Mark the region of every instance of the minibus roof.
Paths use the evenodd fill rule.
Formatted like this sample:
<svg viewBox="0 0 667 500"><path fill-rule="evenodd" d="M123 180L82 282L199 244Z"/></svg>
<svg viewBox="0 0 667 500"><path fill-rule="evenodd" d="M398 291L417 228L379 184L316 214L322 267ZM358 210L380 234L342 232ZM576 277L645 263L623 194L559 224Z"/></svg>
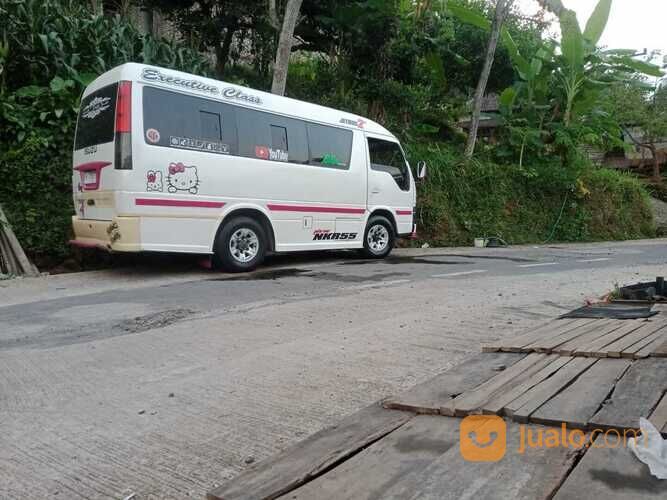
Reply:
<svg viewBox="0 0 667 500"><path fill-rule="evenodd" d="M136 63L126 63L110 70L100 76L88 86L84 93L84 97L102 87L121 80L128 80L156 86L240 106L307 120L349 129L354 129L395 138L389 131L377 123L364 117L314 104L200 76L160 67Z"/></svg>

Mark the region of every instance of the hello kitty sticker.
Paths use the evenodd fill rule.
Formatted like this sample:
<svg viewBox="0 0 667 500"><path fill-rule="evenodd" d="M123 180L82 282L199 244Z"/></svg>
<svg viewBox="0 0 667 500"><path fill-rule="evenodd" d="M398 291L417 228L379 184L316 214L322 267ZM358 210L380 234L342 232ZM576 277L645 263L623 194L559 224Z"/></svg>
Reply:
<svg viewBox="0 0 667 500"><path fill-rule="evenodd" d="M146 187L147 192L163 192L163 175L161 171L156 171L150 170L147 174L147 189Z"/></svg>
<svg viewBox="0 0 667 500"><path fill-rule="evenodd" d="M182 162L172 163L169 166L169 173L167 177L168 193L176 193L181 191L185 191L191 194L198 194L199 180L196 166L185 166Z"/></svg>

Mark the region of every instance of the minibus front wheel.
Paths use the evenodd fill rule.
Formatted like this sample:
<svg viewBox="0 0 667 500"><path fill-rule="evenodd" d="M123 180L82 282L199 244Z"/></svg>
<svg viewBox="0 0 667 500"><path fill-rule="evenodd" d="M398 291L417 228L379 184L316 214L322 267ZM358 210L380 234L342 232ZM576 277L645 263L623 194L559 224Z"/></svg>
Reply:
<svg viewBox="0 0 667 500"><path fill-rule="evenodd" d="M364 238L364 247L363 252L365 256L369 258L380 259L387 257L393 249L395 242L395 233L392 223L385 217L378 215L370 218L365 231Z"/></svg>
<svg viewBox="0 0 667 500"><path fill-rule="evenodd" d="M264 229L260 223L253 218L241 216L234 218L225 224L216 238L215 253L215 264L229 272L245 272L252 271L262 263L267 252L268 242Z"/></svg>

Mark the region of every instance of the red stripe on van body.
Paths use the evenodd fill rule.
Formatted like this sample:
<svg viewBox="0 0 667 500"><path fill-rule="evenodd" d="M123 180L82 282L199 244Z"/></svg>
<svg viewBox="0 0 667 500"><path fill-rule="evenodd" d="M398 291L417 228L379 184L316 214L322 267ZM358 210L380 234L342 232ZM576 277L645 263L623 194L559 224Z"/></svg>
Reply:
<svg viewBox="0 0 667 500"><path fill-rule="evenodd" d="M396 210L396 215L403 216L409 215L413 215L413 211L411 210Z"/></svg>
<svg viewBox="0 0 667 500"><path fill-rule="evenodd" d="M364 209L337 207L304 206L296 205L282 205L270 204L268 206L269 210L274 211L301 212L331 213L352 214L363 214L367 211Z"/></svg>
<svg viewBox="0 0 667 500"><path fill-rule="evenodd" d="M176 207L206 208L215 208L217 209L225 207L226 203L222 202L194 201L188 200L166 199L138 199L135 200L135 204L139 206L153 206Z"/></svg>

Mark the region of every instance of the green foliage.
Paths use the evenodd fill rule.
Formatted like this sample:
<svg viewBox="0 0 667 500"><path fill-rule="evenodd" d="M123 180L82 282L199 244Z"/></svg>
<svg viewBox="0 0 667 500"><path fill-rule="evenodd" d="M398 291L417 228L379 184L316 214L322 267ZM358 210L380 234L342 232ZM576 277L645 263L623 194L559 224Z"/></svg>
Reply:
<svg viewBox="0 0 667 500"><path fill-rule="evenodd" d="M66 255L73 210L71 193L72 173L71 154L80 96L86 85L102 72L128 61L144 62L204 74L210 72L206 58L179 44L142 35L131 23L119 17L106 17L92 13L83 3L71 0L0 0L0 15L5 21L0 29L0 169L5 182L0 184L0 198L16 233L28 252L33 254Z"/></svg>
<svg viewBox="0 0 667 500"><path fill-rule="evenodd" d="M418 205L418 221L422 238L438 245L470 245L475 237L498 236L512 244L544 242L548 240L563 241L586 241L650 237L655 234L647 192L640 182L632 176L609 170L595 169L584 161L578 161L568 168L562 168L558 160L545 161L521 168L478 158L465 163L459 150L439 144L411 146L410 153L412 158L426 159L429 166L429 176L420 189Z"/></svg>
<svg viewBox="0 0 667 500"><path fill-rule="evenodd" d="M612 0L601 0L597 5L593 13L587 23L583 36L589 42L594 46L597 45L607 25L612 5Z"/></svg>
<svg viewBox="0 0 667 500"><path fill-rule="evenodd" d="M610 1L601 0L584 31L559 2L551 2L561 13L563 43L547 39L548 26L539 19L526 19L514 10L506 20L487 91L500 94L504 123L496 144L483 144L478 159L464 164L459 149L465 137L456 124L463 115L483 65L493 3L486 0L315 0L303 3L301 20L295 34L301 42L289 68L288 95L377 119L404 140L414 160L426 159L430 167L429 179L419 187L419 216L424 235L434 244L470 244L474 237L498 235L512 243L539 242L549 239L567 241L650 236L653 230L645 192L635 178L592 168L579 155L580 145L618 146L618 114L603 99L611 84L636 73L658 74L660 70L622 50L601 51L595 48L608 18ZM0 174L13 181L0 184L0 199L21 241L33 255L66 256L71 213L71 150L80 95L87 84L104 71L128 61L143 62L203 75L225 75L223 79L261 89L270 87L277 32L269 19L266 0L146 0L145 4L160 8L179 30L181 41L169 41L143 35L125 17L96 14L81 0L0 0L0 156Z"/></svg>

